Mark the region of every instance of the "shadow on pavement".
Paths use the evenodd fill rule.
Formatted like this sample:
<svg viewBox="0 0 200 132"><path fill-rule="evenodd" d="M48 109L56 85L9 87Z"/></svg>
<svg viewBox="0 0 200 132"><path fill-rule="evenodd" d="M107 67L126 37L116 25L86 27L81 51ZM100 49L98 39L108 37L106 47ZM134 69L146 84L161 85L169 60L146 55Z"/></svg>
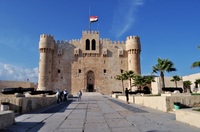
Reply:
<svg viewBox="0 0 200 132"><path fill-rule="evenodd" d="M119 101L112 99L107 99L110 101L128 110L133 112L134 113L150 113L148 112L143 110L132 106L128 104L123 103Z"/></svg>

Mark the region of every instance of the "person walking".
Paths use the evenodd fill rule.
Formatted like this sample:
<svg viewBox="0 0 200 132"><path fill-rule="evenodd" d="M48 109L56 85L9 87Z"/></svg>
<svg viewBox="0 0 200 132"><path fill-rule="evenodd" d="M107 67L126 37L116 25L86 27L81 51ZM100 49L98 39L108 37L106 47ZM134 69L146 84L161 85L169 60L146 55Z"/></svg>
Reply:
<svg viewBox="0 0 200 132"><path fill-rule="evenodd" d="M56 92L56 97L57 103L60 103L60 92L58 88Z"/></svg>
<svg viewBox="0 0 200 132"><path fill-rule="evenodd" d="M81 99L82 94L81 90L79 90L78 95L78 101L82 100Z"/></svg>
<svg viewBox="0 0 200 132"><path fill-rule="evenodd" d="M65 88L64 93L64 101L67 101L68 99L68 92Z"/></svg>
<svg viewBox="0 0 200 132"><path fill-rule="evenodd" d="M125 92L125 93L127 104L129 104L129 97L128 93L129 95L129 91L126 87Z"/></svg>

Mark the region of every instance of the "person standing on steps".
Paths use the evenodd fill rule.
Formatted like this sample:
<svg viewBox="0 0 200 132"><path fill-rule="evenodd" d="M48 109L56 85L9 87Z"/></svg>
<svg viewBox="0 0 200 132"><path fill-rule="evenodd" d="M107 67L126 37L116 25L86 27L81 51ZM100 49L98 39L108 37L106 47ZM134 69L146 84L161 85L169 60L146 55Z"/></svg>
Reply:
<svg viewBox="0 0 200 132"><path fill-rule="evenodd" d="M128 93L129 95L129 91L126 87L125 92L125 93L127 104L129 104L129 97Z"/></svg>

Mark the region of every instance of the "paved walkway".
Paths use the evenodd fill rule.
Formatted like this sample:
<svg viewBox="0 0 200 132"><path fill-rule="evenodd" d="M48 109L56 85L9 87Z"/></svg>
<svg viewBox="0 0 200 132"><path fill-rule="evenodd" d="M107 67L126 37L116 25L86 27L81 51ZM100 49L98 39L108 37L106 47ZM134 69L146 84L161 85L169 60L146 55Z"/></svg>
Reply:
<svg viewBox="0 0 200 132"><path fill-rule="evenodd" d="M127 104L123 102L105 95L101 95L97 93L84 93L81 101L78 101L74 98L65 103L55 104L48 107L25 114L16 117L16 123L4 129L3 131L10 132L26 132L24 131L33 132L95 132L198 132L200 131L197 127L190 126L184 123L178 122L175 119L175 114L167 113L140 106L133 104Z"/></svg>

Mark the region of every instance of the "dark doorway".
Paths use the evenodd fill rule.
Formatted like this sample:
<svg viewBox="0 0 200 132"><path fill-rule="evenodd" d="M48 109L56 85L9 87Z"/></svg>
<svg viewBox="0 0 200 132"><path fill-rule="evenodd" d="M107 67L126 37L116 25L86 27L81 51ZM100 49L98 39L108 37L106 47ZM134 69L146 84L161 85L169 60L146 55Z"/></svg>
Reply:
<svg viewBox="0 0 200 132"><path fill-rule="evenodd" d="M88 90L87 88L88 92L94 92L94 85L88 84Z"/></svg>
<svg viewBox="0 0 200 132"><path fill-rule="evenodd" d="M95 83L93 82L95 82L95 78L94 73L93 71L89 71L87 74L87 90L85 91L90 92L95 92L94 87Z"/></svg>

